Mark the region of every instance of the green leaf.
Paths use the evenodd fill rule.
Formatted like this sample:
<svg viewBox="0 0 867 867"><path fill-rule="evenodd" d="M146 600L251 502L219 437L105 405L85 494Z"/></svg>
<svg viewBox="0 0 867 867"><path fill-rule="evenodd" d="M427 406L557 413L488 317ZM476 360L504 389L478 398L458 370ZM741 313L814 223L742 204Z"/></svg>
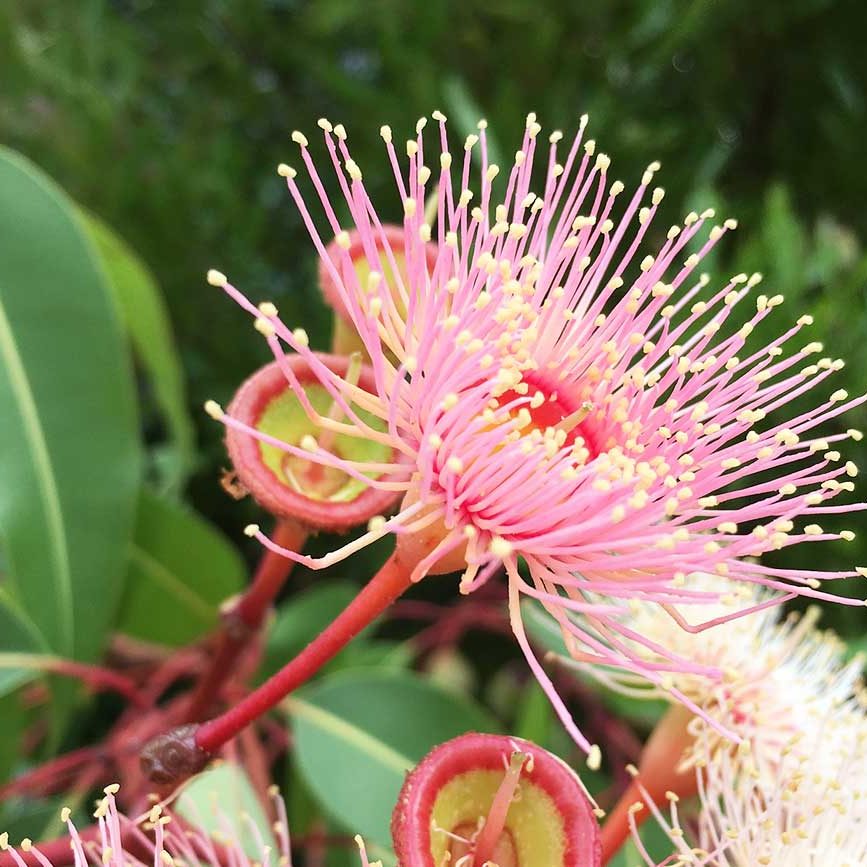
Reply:
<svg viewBox="0 0 867 867"><path fill-rule="evenodd" d="M316 585L294 596L281 605L269 630L266 643L264 670L271 674L291 659L325 628L354 598L359 590L358 586L348 581L335 581Z"/></svg>
<svg viewBox="0 0 867 867"><path fill-rule="evenodd" d="M55 654L90 661L99 655L119 601L141 469L133 381L126 348L105 278L75 217L73 205L56 185L27 160L8 150L0 149L0 479L0 530L8 572L3 581L4 591L30 619L32 630Z"/></svg>
<svg viewBox="0 0 867 867"><path fill-rule="evenodd" d="M217 624L219 606L224 600L240 591L245 582L245 566L237 550L219 531L193 512L143 489L140 497L134 538L131 548L128 578L117 629L139 639L175 646L192 641Z"/></svg>
<svg viewBox="0 0 867 867"><path fill-rule="evenodd" d="M447 77L443 86L443 96L448 112L451 116L451 125L462 137L479 134L478 124L485 116L463 79L455 75ZM502 153L492 129L486 129L485 134L488 158L488 164L503 165ZM480 151L476 149L473 157L477 159Z"/></svg>
<svg viewBox="0 0 867 867"><path fill-rule="evenodd" d="M216 766L193 779L184 789L176 804L176 811L193 825L210 833L231 833L233 839L237 839L243 851L253 860L263 859L263 843L276 852L277 846L269 821L258 796L265 797L265 793L257 793L245 772L239 765L227 762ZM262 842L249 826L249 821L255 825Z"/></svg>
<svg viewBox="0 0 867 867"><path fill-rule="evenodd" d="M27 652L44 652L47 647L37 627L11 596L0 585L0 654ZM34 671L21 668L0 668L0 698L7 695L17 688L37 676Z"/></svg>
<svg viewBox="0 0 867 867"><path fill-rule="evenodd" d="M171 462L162 481L162 488L176 492L181 488L192 463L194 447L194 433L187 410L183 372L173 338L168 312L154 277L132 249L108 226L93 214L79 209L80 222L100 256L118 307L138 358L150 378L156 400L164 415L172 442Z"/></svg>
<svg viewBox="0 0 867 867"><path fill-rule="evenodd" d="M281 605L267 635L264 661L260 673L264 678L274 673L320 633L357 595L359 587L351 582L339 580L307 588ZM372 667L398 669L407 668L412 659L412 649L408 644L382 640L371 640L366 636L377 627L373 624L360 633L323 668L323 673L332 673L345 668Z"/></svg>
<svg viewBox="0 0 867 867"><path fill-rule="evenodd" d="M663 699L650 695L646 698L628 696L607 687L589 675L576 670L573 675L595 689L608 709L638 725L650 728L656 723L668 707L668 703ZM562 636L556 623L537 602L528 600L522 603L522 614L527 631L532 638L548 651L563 656L568 656Z"/></svg>
<svg viewBox="0 0 867 867"><path fill-rule="evenodd" d="M535 679L528 681L522 693L518 708L514 728L516 736L542 746L547 743L551 728L554 723L554 712L550 701Z"/></svg>
<svg viewBox="0 0 867 867"><path fill-rule="evenodd" d="M809 249L809 242L805 231L798 219L793 207L788 189L783 184L774 184L768 191L765 202L763 220L763 236L766 274L769 286L773 286L776 291L785 292L792 302L802 297L806 286L808 270L806 257Z"/></svg>
<svg viewBox="0 0 867 867"><path fill-rule="evenodd" d="M642 811L644 823L641 827L639 833L642 843L655 863L665 863L677 849L664 830L649 813L646 808ZM630 837L609 863L610 867L643 867L647 863L641 854L632 837ZM659 806L663 813L667 813L668 803Z"/></svg>
<svg viewBox="0 0 867 867"><path fill-rule="evenodd" d="M22 755L22 739L28 725L28 714L19 695L4 695L0 688L0 719L3 725L3 735L0 739L0 781L9 779Z"/></svg>
<svg viewBox="0 0 867 867"><path fill-rule="evenodd" d="M468 731L497 731L496 723L477 706L437 688L415 675L356 670L332 676L284 702L292 716L298 768L324 809L353 833L358 833L372 843L388 846L390 817L407 771L436 745Z"/></svg>

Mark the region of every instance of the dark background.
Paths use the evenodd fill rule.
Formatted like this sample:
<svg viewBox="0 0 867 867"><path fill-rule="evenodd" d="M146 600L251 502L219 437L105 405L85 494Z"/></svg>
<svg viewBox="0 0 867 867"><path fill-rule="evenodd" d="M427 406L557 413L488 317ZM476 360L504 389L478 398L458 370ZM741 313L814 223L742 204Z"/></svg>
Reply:
<svg viewBox="0 0 867 867"><path fill-rule="evenodd" d="M716 0L625 2L520 2L516 0L408 3L385 0L166 2L83 0L61 3L7 0L0 6L0 138L44 167L69 193L123 235L150 266L165 294L187 374L190 406L199 428L201 454L187 495L200 510L236 534L254 508L237 506L220 492L215 480L225 460L218 430L196 409L207 397L226 401L238 383L266 357L246 319L202 280L208 266L224 269L255 298L273 298L287 322L305 326L317 347L328 346L329 315L318 299L312 247L273 167L296 154L288 134L297 127L311 134L320 115L345 124L373 195L392 183L377 131L388 122L399 140L409 135L418 117L439 107L461 137L484 115L503 154L513 151L528 111L536 111L544 127L573 130L581 112L591 113L592 134L613 158L617 177L634 184L652 158L664 163L658 179L668 190L661 230L692 207L711 205L740 219L740 229L713 263L722 273L758 269L766 273L765 291L786 293L785 317L816 314L812 335L850 362L833 387L864 389L867 265L862 243L867 234L865 9L861 2ZM867 547L860 541L821 546L811 569L867 561ZM863 613L835 609L828 620L857 642L863 629ZM143 396L148 438L157 443L164 433L147 391ZM863 410L841 422L841 427L864 426ZM848 455L857 458L865 444L845 444Z"/></svg>

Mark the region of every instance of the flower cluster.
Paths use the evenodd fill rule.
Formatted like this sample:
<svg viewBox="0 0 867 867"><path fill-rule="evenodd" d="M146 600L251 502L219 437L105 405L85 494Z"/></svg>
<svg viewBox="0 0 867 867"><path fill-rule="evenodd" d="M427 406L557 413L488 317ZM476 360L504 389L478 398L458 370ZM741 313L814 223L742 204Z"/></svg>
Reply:
<svg viewBox="0 0 867 867"><path fill-rule="evenodd" d="M820 609L812 606L802 615L792 611L784 620L772 596L760 586L740 585L718 575L697 575L695 585L713 595L718 601L693 608L693 616L717 626L699 633L683 628L658 606L642 602L630 604L622 622L645 642L633 642L634 650L650 665L665 665L664 649L694 662L697 670L718 667L722 676L718 681L684 670L668 674L660 687L649 685L647 681L566 658L561 661L592 676L608 686L635 697L670 697L673 692L686 696L698 716L689 727L702 732L700 753L690 749L684 759L687 763L710 760L709 748L730 750L730 744L718 741L720 730L749 747L749 757L763 777L773 777L783 748L794 739L808 735L828 718L858 707L861 700L861 675L864 660L860 653L847 659L845 644L832 632L816 629Z"/></svg>
<svg viewBox="0 0 867 867"><path fill-rule="evenodd" d="M469 593L505 566L514 635L575 741L594 756L531 650L521 621L520 598L538 599L561 628L572 656L586 663L613 665L664 688L672 671L721 678L717 664L695 662L635 631L623 618L622 600L648 601L687 627L686 611L715 602L720 595L696 577L710 573L770 592L761 607L800 595L828 600L823 580L859 574L785 570L756 560L769 550L851 536L822 529L818 517L860 507L833 503L840 493L851 490L856 467L842 459L836 444L859 431L822 436L823 425L864 399L822 389L842 362L821 356L821 344L798 340L812 318L805 314L768 342L751 342L750 335L783 301L780 295L749 297L761 279L757 273L716 281L699 269L702 258L736 225L732 219L713 224L714 212L693 213L660 235L654 222L665 192L652 184L659 164L651 163L632 194L610 174L610 161L585 134L586 116L569 144L557 130L543 147L536 116L529 115L521 146L507 172L489 161L484 121L453 156L443 115L435 111L435 143L425 142L423 118L400 156L389 127L381 128L404 222L399 232L383 224L370 198L342 126L319 121L340 198L332 201L302 132L292 134L324 219L315 218L294 168L279 166L319 255L332 297L359 336L373 372L372 393L317 360L304 331L283 324L273 303L253 304L218 271L208 276L252 315L313 423L328 431L381 444L392 460L352 460L318 447L315 438L290 443L268 435L210 403L209 412L228 426L292 456L336 469L376 490L400 492L404 498L397 515L372 520L367 533L320 559L280 547L253 526L249 533L277 552L316 569L333 564L388 532L397 535L397 550L417 581L428 573L462 569L461 590ZM285 355L286 347L302 356L340 411L339 421L311 406ZM788 418L785 404L815 390L811 409ZM703 631L714 619L688 628Z"/></svg>
<svg viewBox="0 0 867 867"><path fill-rule="evenodd" d="M174 815L159 803L139 817L131 817L120 810L116 798L120 785L113 784L106 787L94 815L97 822L95 828L80 832L73 822L68 807L61 810L61 820L66 826L69 837L59 840L62 845L57 853L51 843L41 848L28 839L22 841L19 848L10 846L7 833L0 834L0 851L10 854L17 867L25 867L33 860L42 867L53 867L68 864L70 848L74 867L88 867L100 863L106 867L149 867L156 864L165 867L205 867L229 863L235 867L270 867L275 862L280 867L293 867L285 805L275 785L268 792L277 819L272 826L276 839L266 841L248 818L222 812L218 802L214 805L221 828L219 832L209 833L202 824L191 824ZM243 823L250 824L253 839L258 841L256 857L251 857L242 841ZM362 867L382 867L382 861L369 862L363 841L356 837ZM277 851L272 850L276 841Z"/></svg>
<svg viewBox="0 0 867 867"><path fill-rule="evenodd" d="M847 713L831 716L803 750L783 750L778 777L759 780L743 771L731 754L722 754L699 775L701 808L696 825L681 822L677 797L670 792L668 816L650 799L646 799L654 816L668 834L676 851L661 864L671 867L702 865L709 867L812 867L819 864L854 867L867 861L867 789L863 786L867 769L867 731L863 714ZM633 837L647 864L655 864L636 833Z"/></svg>

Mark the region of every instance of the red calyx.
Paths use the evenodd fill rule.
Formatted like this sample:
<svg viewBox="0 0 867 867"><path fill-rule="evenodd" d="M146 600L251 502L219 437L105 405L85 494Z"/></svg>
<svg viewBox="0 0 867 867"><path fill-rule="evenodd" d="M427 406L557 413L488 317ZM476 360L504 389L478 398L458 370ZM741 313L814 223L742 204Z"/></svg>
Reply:
<svg viewBox="0 0 867 867"><path fill-rule="evenodd" d="M243 432L227 427L226 438L227 448L239 480L262 507L280 518L292 518L311 528L335 532L345 532L390 509L396 501L397 493L367 487L354 498L348 500L316 499L292 489L286 480L280 479L264 462L259 441ZM256 427L270 403L291 390L279 363L275 361L259 369L242 384L228 409L229 414L251 427ZM284 363L289 365L302 386L320 384L307 361L300 355L286 356ZM317 358L338 376L346 375L349 364L348 358L317 353ZM359 387L374 392L373 371L365 365L360 372ZM337 471L311 463L308 471L318 477Z"/></svg>
<svg viewBox="0 0 867 867"><path fill-rule="evenodd" d="M319 282L325 301L342 320L351 326L352 321L331 273L325 261L319 260ZM387 224L382 226L382 232L384 239L399 264L405 255L405 230L400 226ZM360 262L369 263L357 229L349 232L350 244L348 254L353 263ZM380 262L371 264L373 268L382 272L386 278L392 269L384 250L383 238L376 237L377 252L381 254ZM325 250L338 272L341 273L344 251L337 245L336 241L332 241ZM433 271L438 254L436 245L428 242L425 246L425 254L429 271Z"/></svg>
<svg viewBox="0 0 867 867"><path fill-rule="evenodd" d="M446 815L457 815L454 810L443 809L442 798L455 797L455 803L465 805L474 798L473 772L493 772L498 780L505 777L510 757L517 752L527 755L520 776L521 796L512 801L508 817L493 852L493 860L503 867L598 867L602 861L599 828L590 803L576 774L561 760L530 742L506 736L470 733L438 746L407 776L392 818L392 836L399 863L404 867L438 867L440 862L434 858L434 846L447 846L454 860L474 851L480 820L494 821L491 806L494 799L488 795L473 803L470 814L462 805L457 825L439 829L439 820ZM466 844L448 837L448 833L471 839ZM535 842L552 846L551 851L545 851ZM553 850L559 851L558 860L550 861ZM438 844L433 835L443 834ZM483 867L473 862L467 867ZM445 788L453 784L452 794Z"/></svg>

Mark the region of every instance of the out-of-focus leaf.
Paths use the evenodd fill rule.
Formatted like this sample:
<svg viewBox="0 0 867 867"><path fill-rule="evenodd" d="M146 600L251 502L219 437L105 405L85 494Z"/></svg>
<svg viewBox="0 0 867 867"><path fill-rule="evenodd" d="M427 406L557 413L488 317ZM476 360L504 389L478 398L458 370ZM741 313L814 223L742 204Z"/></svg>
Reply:
<svg viewBox="0 0 867 867"><path fill-rule="evenodd" d="M840 273L852 269L856 262L860 252L858 240L852 231L842 226L831 218L823 217L818 220L815 228L813 249L810 258L807 276L810 282L833 290L837 288L831 285L838 277Z"/></svg>
<svg viewBox="0 0 867 867"><path fill-rule="evenodd" d="M228 597L238 592L244 584L245 568L239 553L218 530L187 508L161 498L143 488L141 493L134 538L131 546L128 579L117 628L135 638L176 646L192 641L217 624L219 605Z"/></svg>
<svg viewBox="0 0 867 867"><path fill-rule="evenodd" d="M26 710L18 695L6 695L0 686L0 720L2 720L2 731L3 735L0 739L0 781L8 779L21 757L22 746L21 741L27 727L28 719Z"/></svg>
<svg viewBox="0 0 867 867"><path fill-rule="evenodd" d="M788 189L783 184L775 184L769 189L765 200L763 224L764 268L770 284L777 291L788 294L792 302L802 297L807 281L807 264L808 238L794 211Z"/></svg>
<svg viewBox="0 0 867 867"><path fill-rule="evenodd" d="M174 342L167 310L154 277L132 249L108 226L93 214L79 209L79 218L101 259L120 312L138 358L150 378L156 399L164 415L172 441L171 460L162 464L166 474L160 487L177 493L191 467L194 444L193 429L187 412L183 373Z"/></svg>
<svg viewBox="0 0 867 867"><path fill-rule="evenodd" d="M639 831L642 843L652 858L654 863L661 863L671 856L676 850L674 844L659 824L652 817L644 816L645 820ZM634 841L631 837L609 863L610 867L640 867L646 863ZM658 806L664 811L669 807L667 803Z"/></svg>
<svg viewBox="0 0 867 867"><path fill-rule="evenodd" d="M0 654L5 653L36 652L48 649L37 626L28 617L26 613L8 593L0 585ZM23 684L33 679L36 675L33 671L22 668L8 668L0 668L0 697L4 696Z"/></svg>
<svg viewBox="0 0 867 867"><path fill-rule="evenodd" d="M550 730L554 720L552 704L534 678L527 682L521 697L513 729L516 736L528 740L541 746L545 746L548 740Z"/></svg>
<svg viewBox="0 0 867 867"><path fill-rule="evenodd" d="M589 674L584 674L577 669L573 675L595 688L609 710L639 725L650 727L659 719L667 706L665 700L648 695L646 699L624 695L601 684ZM527 631L532 638L547 650L562 656L567 656L563 640L556 622L546 614L538 603L527 600L522 605L522 614Z"/></svg>
<svg viewBox="0 0 867 867"><path fill-rule="evenodd" d="M313 586L291 598L281 605L274 620L269 629L266 644L264 669L269 672L275 671L293 657L314 638L349 604L358 592L358 586L348 581L335 581Z"/></svg>
<svg viewBox="0 0 867 867"><path fill-rule="evenodd" d="M406 774L433 746L468 731L497 731L496 723L475 705L436 688L417 676L369 671L351 671L335 675L287 700L285 706L292 716L299 770L324 809L348 829L379 845L388 845L390 816Z"/></svg>
<svg viewBox="0 0 867 867"><path fill-rule="evenodd" d="M239 841L244 852L254 861L263 858L262 843L277 852L277 845L272 832L270 823L260 800L266 793L257 793L243 769L237 764L227 762L219 765L194 778L184 789L176 804L176 811L190 823L210 833L232 831L232 838ZM261 837L261 844L248 824L251 820ZM249 821L244 820L243 816L249 816Z"/></svg>
<svg viewBox="0 0 867 867"><path fill-rule="evenodd" d="M476 686L476 674L469 659L456 648L448 646L442 646L430 653L425 663L424 670L431 682L454 694L469 696L473 694Z"/></svg>
<svg viewBox="0 0 867 867"><path fill-rule="evenodd" d="M69 807L72 813L71 819L79 827L87 824L88 814L80 810L78 801L83 800L78 796L58 796L50 798L36 799L6 799L0 806L0 824L9 835L10 841L17 841L26 837L37 841L54 838L62 834L65 827L60 823L60 812L63 807Z"/></svg>
<svg viewBox="0 0 867 867"><path fill-rule="evenodd" d="M8 571L3 580L4 590L25 612L46 647L61 656L91 661L100 653L119 601L138 485L140 457L132 375L122 334L105 277L75 216L74 206L54 183L25 159L9 150L0 150L0 479L0 532Z"/></svg>
<svg viewBox="0 0 867 867"><path fill-rule="evenodd" d="M443 93L447 114L451 115L451 124L464 138L470 134L479 135L478 122L485 118L485 113L476 102L463 80L456 76L449 76L443 86ZM501 151L495 136L491 129L485 129L485 137L489 164L502 165ZM477 148L474 154L478 155L479 151Z"/></svg>
<svg viewBox="0 0 867 867"><path fill-rule="evenodd" d="M325 667L323 671L334 671L345 668L376 668L382 671L399 671L408 668L413 658L413 652L409 643L383 640L370 640L358 642L354 639L329 665Z"/></svg>
<svg viewBox="0 0 867 867"><path fill-rule="evenodd" d="M281 604L274 621L268 631L264 662L261 670L264 677L273 674L312 640L348 605L358 592L358 586L348 581L336 581L311 587ZM332 673L345 668L378 667L393 670L406 668L411 663L412 651L408 645L384 640L370 640L366 636L375 626L365 629L324 667L323 673Z"/></svg>

